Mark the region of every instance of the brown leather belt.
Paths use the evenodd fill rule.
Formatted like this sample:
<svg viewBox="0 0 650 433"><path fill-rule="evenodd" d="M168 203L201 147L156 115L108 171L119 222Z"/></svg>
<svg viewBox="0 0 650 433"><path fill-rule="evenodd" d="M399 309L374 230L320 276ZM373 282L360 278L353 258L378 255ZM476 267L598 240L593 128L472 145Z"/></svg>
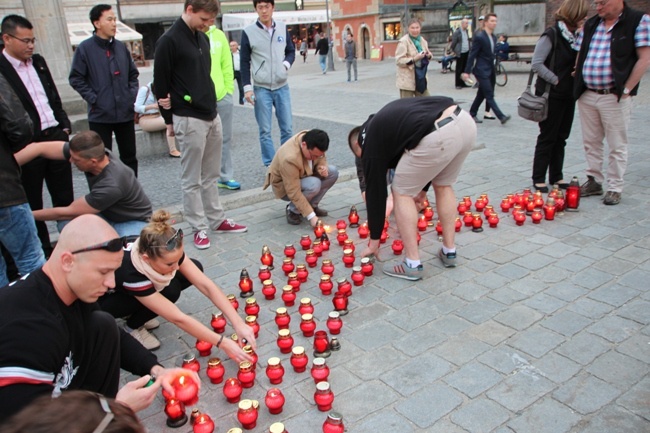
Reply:
<svg viewBox="0 0 650 433"><path fill-rule="evenodd" d="M591 89L589 88L588 90L598 94L601 95L615 94L616 93L616 89L615 88L605 89Z"/></svg>

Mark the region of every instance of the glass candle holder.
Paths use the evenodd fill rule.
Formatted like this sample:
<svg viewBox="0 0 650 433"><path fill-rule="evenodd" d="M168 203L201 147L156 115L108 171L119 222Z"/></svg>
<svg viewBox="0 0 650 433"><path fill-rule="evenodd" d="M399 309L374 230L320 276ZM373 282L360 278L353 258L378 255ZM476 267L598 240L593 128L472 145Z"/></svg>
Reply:
<svg viewBox="0 0 650 433"><path fill-rule="evenodd" d="M253 287L253 282L250 278L248 273L246 269L242 269L240 276L239 287L241 291L240 293L240 297L245 298L252 296L254 294Z"/></svg>
<svg viewBox="0 0 650 433"><path fill-rule="evenodd" d="M199 353L199 356L203 357L208 356L211 354L212 347L212 343L205 341L204 341L197 339L195 345L195 347Z"/></svg>
<svg viewBox="0 0 650 433"><path fill-rule="evenodd" d="M466 227L472 227L473 217L472 212L470 211L466 211L463 217L463 222Z"/></svg>
<svg viewBox="0 0 650 433"><path fill-rule="evenodd" d="M266 280L270 279L272 275L270 270L268 266L267 265L263 265L259 267L258 276L259 279L261 284Z"/></svg>
<svg viewBox="0 0 650 433"><path fill-rule="evenodd" d="M237 374L237 377L241 384L242 388L251 388L253 387L256 375L255 371L253 369L252 363L248 361L243 361L239 363L239 370Z"/></svg>
<svg viewBox="0 0 650 433"><path fill-rule="evenodd" d="M270 251L269 247L265 244L262 249L262 252L260 260L262 265L266 265L271 270L275 269L274 268L273 264L274 262L274 258Z"/></svg>
<svg viewBox="0 0 650 433"><path fill-rule="evenodd" d="M324 412L331 410L334 399L334 395L330 388L329 382L324 381L316 384L316 391L314 395L314 400L316 404L319 411Z"/></svg>
<svg viewBox="0 0 650 433"><path fill-rule="evenodd" d="M488 223L491 228L496 228L499 222L499 218L497 214L496 213L492 213L488 218Z"/></svg>
<svg viewBox="0 0 650 433"><path fill-rule="evenodd" d="M236 378L230 378L226 379L223 389L223 393L229 403L236 403L240 401L241 395L243 391L243 388L240 381Z"/></svg>
<svg viewBox="0 0 650 433"><path fill-rule="evenodd" d="M374 266L372 262L369 257L365 257L361 259L361 269L364 276L373 276Z"/></svg>
<svg viewBox="0 0 650 433"><path fill-rule="evenodd" d="M255 338L258 338L260 327L260 326L257 321L257 317L255 316L246 316L245 319L245 323L252 328Z"/></svg>
<svg viewBox="0 0 650 433"><path fill-rule="evenodd" d="M240 400L238 407L237 415L237 419L245 430L250 430L255 429L258 417L258 413L257 409L253 405L253 401L248 399Z"/></svg>
<svg viewBox="0 0 650 433"><path fill-rule="evenodd" d="M306 252L305 262L307 263L307 266L312 267L316 267L318 262L318 258L313 249L308 249Z"/></svg>
<svg viewBox="0 0 650 433"><path fill-rule="evenodd" d="M271 384L281 384L284 374L284 369L281 363L280 358L276 357L271 357L268 361L266 370L265 371L268 378Z"/></svg>
<svg viewBox="0 0 650 433"><path fill-rule="evenodd" d="M296 373L300 373L305 372L308 364L308 358L305 352L305 348L301 346L293 347L292 352L290 359L290 362L293 368Z"/></svg>
<svg viewBox="0 0 650 433"><path fill-rule="evenodd" d="M242 349L245 353L251 357L251 361L250 361L252 364L253 370L256 370L258 359L259 358L257 354L254 350L252 346L248 344L242 347Z"/></svg>
<svg viewBox="0 0 650 433"><path fill-rule="evenodd" d="M348 314L348 298L345 294L341 292L336 292L332 301L335 310L342 316Z"/></svg>
<svg viewBox="0 0 650 433"><path fill-rule="evenodd" d="M305 297L300 299L300 303L298 311L300 315L307 314L313 314L314 312L314 306L313 306L310 298Z"/></svg>
<svg viewBox="0 0 650 433"><path fill-rule="evenodd" d="M214 422L209 415L205 414L200 414L195 420L193 427L193 433L213 433L215 428Z"/></svg>
<svg viewBox="0 0 650 433"><path fill-rule="evenodd" d="M194 405L198 400L198 393L199 389L197 384L191 376L187 374L181 373L172 381L171 385L174 391L174 397L186 405Z"/></svg>
<svg viewBox="0 0 650 433"><path fill-rule="evenodd" d="M291 318L287 311L286 307L281 307L276 310L276 315L274 320L279 330L282 329L289 329L289 325L291 320Z"/></svg>
<svg viewBox="0 0 650 433"><path fill-rule="evenodd" d="M353 267L355 260L354 251L351 249L346 249L342 252L344 253L343 258L342 260L345 266L345 267L349 268Z"/></svg>
<svg viewBox="0 0 650 433"><path fill-rule="evenodd" d="M329 237L327 233L324 233L321 237L321 243L323 247L323 251L328 251L330 248L330 242L331 244Z"/></svg>
<svg viewBox="0 0 650 433"><path fill-rule="evenodd" d="M219 312L218 313L214 313L212 316L211 322L211 326L215 332L220 334L225 332L225 329L227 322L223 315L223 313Z"/></svg>
<svg viewBox="0 0 650 433"><path fill-rule="evenodd" d="M323 248L322 243L319 238L316 241L315 239L312 245L312 249L313 249L316 256L316 257L320 257L322 256Z"/></svg>
<svg viewBox="0 0 650 433"><path fill-rule="evenodd" d="M343 418L341 414L333 411L328 414L327 418L324 423L322 429L323 433L344 433L345 429L343 422Z"/></svg>
<svg viewBox="0 0 650 433"><path fill-rule="evenodd" d="M185 406L182 402L175 398L171 398L166 402L165 406L164 411L167 416L166 423L168 427L174 428L178 428L186 424L188 419L186 412Z"/></svg>
<svg viewBox="0 0 650 433"><path fill-rule="evenodd" d="M293 289L294 293L300 291L300 282L298 278L297 272L290 272L288 276L287 285L290 285Z"/></svg>
<svg viewBox="0 0 650 433"><path fill-rule="evenodd" d="M279 414L282 412L284 403L285 403L285 398L283 394L280 389L276 388L272 388L267 391L265 398L265 403L268 409L270 414Z"/></svg>
<svg viewBox="0 0 650 433"><path fill-rule="evenodd" d="M483 231L482 224L483 226L483 221L480 213L475 213L474 215L473 213L472 230L474 232L481 232Z"/></svg>
<svg viewBox="0 0 650 433"><path fill-rule="evenodd" d="M566 211L577 211L579 206L580 200L580 187L578 179L575 175L571 181L566 191L566 198L565 196L566 204Z"/></svg>
<svg viewBox="0 0 650 433"><path fill-rule="evenodd" d="M222 383L225 372L225 369L220 358L211 358L208 362L208 367L207 365L206 373L212 384L217 384Z"/></svg>
<svg viewBox="0 0 650 433"><path fill-rule="evenodd" d="M550 221L554 220L556 212L556 206L555 201L553 198L549 198L546 203L543 207L543 211L545 219Z"/></svg>
<svg viewBox="0 0 650 433"><path fill-rule="evenodd" d="M234 294L228 294L226 297L232 306L235 311L237 311L239 306L239 303Z"/></svg>
<svg viewBox="0 0 650 433"><path fill-rule="evenodd" d="M352 205L348 216L348 220L351 228L355 228L358 227L359 218L358 213L356 207Z"/></svg>
<svg viewBox="0 0 650 433"><path fill-rule="evenodd" d="M358 230L358 234L361 239L366 239L369 235L369 230L367 222L365 222L359 226Z"/></svg>
<svg viewBox="0 0 650 433"><path fill-rule="evenodd" d="M462 223L460 217L456 217L454 225L455 232L460 232L462 227Z"/></svg>
<svg viewBox="0 0 650 433"><path fill-rule="evenodd" d="M333 285L331 281L330 275L326 274L321 276L319 286L320 290L323 295L330 295L332 291Z"/></svg>
<svg viewBox="0 0 650 433"><path fill-rule="evenodd" d="M292 286L290 285L285 285L283 288L282 295L282 299L284 302L285 306L290 307L294 305L296 297L296 295Z"/></svg>
<svg viewBox="0 0 650 433"><path fill-rule="evenodd" d="M318 239L320 238L325 231L322 220L318 219L315 226L313 230L315 238Z"/></svg>
<svg viewBox="0 0 650 433"><path fill-rule="evenodd" d="M329 313L326 325L328 329L332 335L336 335L340 334L340 331L343 325L339 312L334 311Z"/></svg>
<svg viewBox="0 0 650 433"><path fill-rule="evenodd" d="M278 331L278 337L276 342L282 354L286 354L290 353L294 343L294 340L290 333L290 329L282 329Z"/></svg>
<svg viewBox="0 0 650 433"><path fill-rule="evenodd" d="M457 210L459 215L464 215L464 213L468 211L468 207L465 201L459 201L458 203Z"/></svg>
<svg viewBox="0 0 650 433"><path fill-rule="evenodd" d="M337 288L338 292L343 294L347 297L351 296L352 294L352 284L344 277L337 279Z"/></svg>
<svg viewBox="0 0 650 433"><path fill-rule="evenodd" d="M334 272L334 266L331 260L332 259L324 259L322 262L321 268L321 272L330 276L332 276Z"/></svg>
<svg viewBox="0 0 650 433"><path fill-rule="evenodd" d="M272 424L269 428L269 433L288 433L283 423L279 422L277 422Z"/></svg>
<svg viewBox="0 0 650 433"><path fill-rule="evenodd" d="M283 262L282 269L285 274L285 276L289 276L287 275L295 270L295 266L293 263L293 259L288 257L287 257L283 259Z"/></svg>
<svg viewBox="0 0 650 433"><path fill-rule="evenodd" d="M316 383L327 381L330 371L329 367L326 364L326 359L319 357L314 358L310 372L311 375L315 382Z"/></svg>
<svg viewBox="0 0 650 433"><path fill-rule="evenodd" d="M432 221L434 217L434 212L431 206L428 206L424 208L423 213L424 218L425 216L426 221Z"/></svg>
<svg viewBox="0 0 650 433"><path fill-rule="evenodd" d="M404 247L402 240L398 239L394 239L392 244L392 248L394 255L401 255L403 251Z"/></svg>
<svg viewBox="0 0 650 433"><path fill-rule="evenodd" d="M262 293L265 297L266 300L271 300L275 299L275 295L277 291L276 287L274 285L272 279L268 279L263 281Z"/></svg>
<svg viewBox="0 0 650 433"><path fill-rule="evenodd" d="M337 236L337 240L340 246L343 246L346 239L347 241L348 237L348 236L345 229L339 229L338 232Z"/></svg>
<svg viewBox="0 0 650 433"><path fill-rule="evenodd" d="M300 244L303 250L307 250L310 249L312 243L311 239L309 235L302 235L301 237Z"/></svg>
<svg viewBox="0 0 650 433"><path fill-rule="evenodd" d="M184 356L182 364L182 368L188 369L198 373L200 369L200 364L193 353L189 353Z"/></svg>
<svg viewBox="0 0 650 433"><path fill-rule="evenodd" d="M337 230L341 230L341 229L345 230L347 227L347 223L343 220L337 220L336 227Z"/></svg>
<svg viewBox="0 0 650 433"><path fill-rule="evenodd" d="M314 351L314 357L326 358L330 356L330 344L327 332L322 330L320 330L315 332L313 347Z"/></svg>
<svg viewBox="0 0 650 433"><path fill-rule="evenodd" d="M363 285L364 280L365 276L362 271L362 267L360 266L354 266L352 272L350 279L352 280L354 286L359 286Z"/></svg>
<svg viewBox="0 0 650 433"><path fill-rule="evenodd" d="M302 332L304 337L312 337L316 328L316 324L313 318L312 314L309 313L301 315L301 321L300 328Z"/></svg>
<svg viewBox="0 0 650 433"><path fill-rule="evenodd" d="M286 244L284 250L284 254L287 258L291 258L293 259L296 253L296 250L293 244Z"/></svg>
<svg viewBox="0 0 650 433"><path fill-rule="evenodd" d="M427 227L428 227L428 223L424 216L420 216L417 223L417 227L419 231L426 231Z"/></svg>
<svg viewBox="0 0 650 433"><path fill-rule="evenodd" d="M295 271L297 275L298 279L300 283L306 283L309 275L309 272L306 267L305 264L298 264Z"/></svg>
<svg viewBox="0 0 650 433"><path fill-rule="evenodd" d="M246 299L244 312L245 311L246 315L250 316L254 316L256 317L259 315L260 307L255 298L253 297L249 297L251 298Z"/></svg>

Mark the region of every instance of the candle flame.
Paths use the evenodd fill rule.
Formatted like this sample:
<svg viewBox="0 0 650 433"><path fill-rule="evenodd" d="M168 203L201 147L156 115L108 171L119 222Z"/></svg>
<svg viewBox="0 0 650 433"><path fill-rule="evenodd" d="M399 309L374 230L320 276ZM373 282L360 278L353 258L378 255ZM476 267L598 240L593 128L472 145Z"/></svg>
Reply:
<svg viewBox="0 0 650 433"><path fill-rule="evenodd" d="M330 233L331 231L331 227L328 225L324 225L323 227L325 231L325 232Z"/></svg>

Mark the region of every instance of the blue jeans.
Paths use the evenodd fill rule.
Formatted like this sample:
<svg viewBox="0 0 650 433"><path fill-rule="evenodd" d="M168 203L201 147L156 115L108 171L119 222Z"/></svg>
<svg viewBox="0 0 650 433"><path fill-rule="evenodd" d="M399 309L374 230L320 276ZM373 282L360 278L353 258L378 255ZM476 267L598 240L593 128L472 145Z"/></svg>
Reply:
<svg viewBox="0 0 650 433"><path fill-rule="evenodd" d="M328 177L324 179L314 176L309 176L301 179L301 190L303 194L313 208L316 208L325 194L334 184L337 180L339 175L338 169L332 165L328 165ZM293 203L289 203L289 210L294 213L301 214ZM289 197L285 195L281 200L289 201Z"/></svg>
<svg viewBox="0 0 650 433"><path fill-rule="evenodd" d="M120 237L127 236L139 236L142 230L148 223L143 221L139 221L135 220L123 222L115 222L108 220L106 220L116 231Z"/></svg>
<svg viewBox="0 0 650 433"><path fill-rule="evenodd" d="M326 62L327 58L327 54L323 55L324 54L319 54L319 61L322 71L322 72L326 72L327 67Z"/></svg>
<svg viewBox="0 0 650 433"><path fill-rule="evenodd" d="M45 258L37 232L36 227L29 204L24 202L24 204L2 208L0 208L0 241L11 255L14 260L20 274L25 275L41 267L45 262ZM0 254L0 287L4 287L9 283L6 273L6 264L4 258Z"/></svg>
<svg viewBox="0 0 650 433"><path fill-rule="evenodd" d="M275 154L275 151L271 134L272 126L272 114L274 106L281 134L281 144L289 140L292 136L292 117L290 93L288 84L278 89L272 90L254 85L255 104L254 107L256 120L258 124L261 150L263 163L266 167L270 165Z"/></svg>

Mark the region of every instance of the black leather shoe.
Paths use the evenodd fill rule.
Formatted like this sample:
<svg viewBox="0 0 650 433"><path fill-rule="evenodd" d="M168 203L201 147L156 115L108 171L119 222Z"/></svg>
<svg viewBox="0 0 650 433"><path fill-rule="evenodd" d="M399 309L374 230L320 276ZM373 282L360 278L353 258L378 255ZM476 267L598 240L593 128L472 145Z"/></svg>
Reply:
<svg viewBox="0 0 650 433"><path fill-rule="evenodd" d="M511 118L511 116L509 115L508 115L504 116L504 117L500 119L501 124L503 125L508 122Z"/></svg>
<svg viewBox="0 0 650 433"><path fill-rule="evenodd" d="M300 225L302 221L302 216L299 214L294 213L289 210L289 206L287 204L286 211L286 217L288 224L293 225Z"/></svg>
<svg viewBox="0 0 650 433"><path fill-rule="evenodd" d="M475 123L479 124L484 122L483 121L479 119L475 116L472 116L472 117L475 122Z"/></svg>
<svg viewBox="0 0 650 433"><path fill-rule="evenodd" d="M313 210L316 216L320 217L324 217L328 216L328 211L324 209L318 207L314 207Z"/></svg>

